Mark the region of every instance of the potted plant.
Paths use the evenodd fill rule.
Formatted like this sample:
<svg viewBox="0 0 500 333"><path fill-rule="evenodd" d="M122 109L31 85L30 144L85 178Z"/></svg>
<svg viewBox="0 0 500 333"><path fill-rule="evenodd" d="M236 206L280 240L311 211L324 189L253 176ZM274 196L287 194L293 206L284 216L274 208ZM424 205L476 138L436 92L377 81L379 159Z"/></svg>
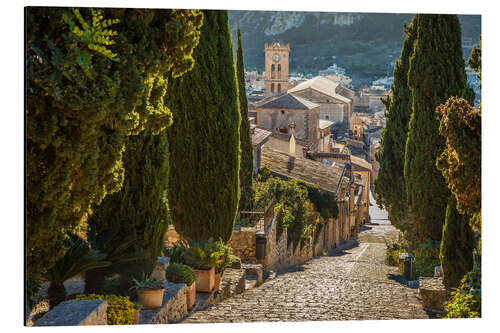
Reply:
<svg viewBox="0 0 500 333"><path fill-rule="evenodd" d="M208 241L203 241L195 242L189 239L189 248L186 249L184 256L185 263L193 268L196 276L196 290L202 292L212 292L215 285L215 261L218 254L215 250L215 245L213 239L209 239Z"/></svg>
<svg viewBox="0 0 500 333"><path fill-rule="evenodd" d="M141 303L137 302L134 305L135 312L134 313L134 324L139 324L140 318L140 313L143 308L143 305Z"/></svg>
<svg viewBox="0 0 500 333"><path fill-rule="evenodd" d="M196 275L193 269L189 266L179 263L172 263L167 266L166 271L166 278L169 282L178 283L186 283L187 287L186 297L188 310L192 309L195 305L196 301Z"/></svg>
<svg viewBox="0 0 500 333"><path fill-rule="evenodd" d="M138 301L142 304L145 309L151 309L161 307L163 300L164 290L165 292L164 286L161 282L156 279L152 277L149 277L138 282L135 278L133 280L135 284L132 288L136 290L138 298Z"/></svg>
<svg viewBox="0 0 500 333"><path fill-rule="evenodd" d="M220 290L220 286L221 278L225 268L231 263L231 257L232 251L231 247L227 246L222 240L218 240L220 241L215 242L215 281L215 290Z"/></svg>

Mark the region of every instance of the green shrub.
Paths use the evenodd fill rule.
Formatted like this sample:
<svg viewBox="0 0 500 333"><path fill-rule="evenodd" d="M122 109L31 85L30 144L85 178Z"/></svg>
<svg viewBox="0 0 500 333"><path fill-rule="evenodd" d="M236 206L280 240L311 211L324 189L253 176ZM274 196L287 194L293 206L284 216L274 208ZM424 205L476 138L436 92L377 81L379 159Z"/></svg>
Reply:
<svg viewBox="0 0 500 333"><path fill-rule="evenodd" d="M190 286L196 281L196 276L194 270L189 266L183 264L177 263L172 263L167 266L166 271L166 278L169 282L178 283L184 283L188 286Z"/></svg>
<svg viewBox="0 0 500 333"><path fill-rule="evenodd" d="M232 253L229 257L229 262L227 267L230 267L236 269L241 269L241 258L235 255L232 255Z"/></svg>
<svg viewBox="0 0 500 333"><path fill-rule="evenodd" d="M420 277L434 277L434 267L440 265L439 255L440 247L440 241L435 241L429 239L423 243L416 244L415 249L409 253L414 257L413 266L413 279L417 279Z"/></svg>
<svg viewBox="0 0 500 333"><path fill-rule="evenodd" d="M451 300L446 306L446 311L447 313L446 318L481 318L481 273L480 269L476 268L474 270L466 274L461 281L457 290L451 293Z"/></svg>
<svg viewBox="0 0 500 333"><path fill-rule="evenodd" d="M133 302L131 302L128 296L104 295L98 295L94 294L86 295L80 294L75 297L76 300L104 300L108 303L107 312L107 325L130 325L134 324L134 315L135 311Z"/></svg>

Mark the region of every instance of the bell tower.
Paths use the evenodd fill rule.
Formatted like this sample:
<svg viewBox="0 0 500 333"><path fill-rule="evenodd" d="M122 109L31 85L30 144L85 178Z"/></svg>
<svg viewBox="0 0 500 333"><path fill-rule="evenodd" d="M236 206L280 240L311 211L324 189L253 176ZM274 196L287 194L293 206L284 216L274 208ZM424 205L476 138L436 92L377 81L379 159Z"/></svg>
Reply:
<svg viewBox="0 0 500 333"><path fill-rule="evenodd" d="M272 44L265 43L265 96L270 96L288 91L289 54L290 50L290 45L277 42L270 43Z"/></svg>

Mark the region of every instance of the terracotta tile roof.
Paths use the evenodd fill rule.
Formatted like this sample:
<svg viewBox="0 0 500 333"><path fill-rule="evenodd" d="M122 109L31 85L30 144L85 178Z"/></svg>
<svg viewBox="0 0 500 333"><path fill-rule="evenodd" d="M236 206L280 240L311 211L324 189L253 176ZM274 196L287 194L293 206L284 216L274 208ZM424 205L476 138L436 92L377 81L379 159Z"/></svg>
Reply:
<svg viewBox="0 0 500 333"><path fill-rule="evenodd" d="M301 91L307 89L312 89L346 103L350 103L352 100L348 98L337 93L336 89L339 84L320 76L316 76L316 77L306 81L299 84L295 87L290 90L291 93Z"/></svg>
<svg viewBox="0 0 500 333"><path fill-rule="evenodd" d="M369 170L367 171L372 171L372 167L370 163L364 159L353 155L351 155L351 163L353 166L353 170L355 170L360 169L358 168Z"/></svg>
<svg viewBox="0 0 500 333"><path fill-rule="evenodd" d="M268 167L273 173L289 179L298 179L318 187L322 190L329 192L336 195L341 182L344 183L343 175L344 171L344 163L335 163L331 167L316 161L299 157L292 157L285 153L264 146L262 150L262 158L261 162L262 166Z"/></svg>
<svg viewBox="0 0 500 333"><path fill-rule="evenodd" d="M311 110L320 106L317 104L289 93L287 93L260 105L258 108L269 109L296 109Z"/></svg>

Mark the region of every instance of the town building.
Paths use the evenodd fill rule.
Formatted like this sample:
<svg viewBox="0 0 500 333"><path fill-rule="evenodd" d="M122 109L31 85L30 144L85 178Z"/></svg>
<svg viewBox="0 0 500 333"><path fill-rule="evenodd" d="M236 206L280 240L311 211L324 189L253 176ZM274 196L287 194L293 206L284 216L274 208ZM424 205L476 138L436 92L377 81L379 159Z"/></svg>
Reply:
<svg viewBox="0 0 500 333"><path fill-rule="evenodd" d="M326 120L333 121L338 124L342 124L348 127L353 107L353 101L351 98L344 96L353 92L348 89L343 87L339 84L320 76L318 76L309 80L299 84L290 90L291 93L302 98L320 105L320 118Z"/></svg>
<svg viewBox="0 0 500 333"><path fill-rule="evenodd" d="M282 93L288 90L289 57L290 49L290 45L279 42L274 42L270 44L265 43L265 96L269 96Z"/></svg>
<svg viewBox="0 0 500 333"><path fill-rule="evenodd" d="M314 103L290 93L264 100L256 107L257 113L257 125L261 128L272 132L273 140L269 141L288 147L288 143L290 136L290 125L294 124L294 135L297 143L301 148L296 150L300 155L302 146L313 151L318 149L321 139L321 131L319 127L320 113L320 106ZM279 143L280 140L284 142Z"/></svg>

